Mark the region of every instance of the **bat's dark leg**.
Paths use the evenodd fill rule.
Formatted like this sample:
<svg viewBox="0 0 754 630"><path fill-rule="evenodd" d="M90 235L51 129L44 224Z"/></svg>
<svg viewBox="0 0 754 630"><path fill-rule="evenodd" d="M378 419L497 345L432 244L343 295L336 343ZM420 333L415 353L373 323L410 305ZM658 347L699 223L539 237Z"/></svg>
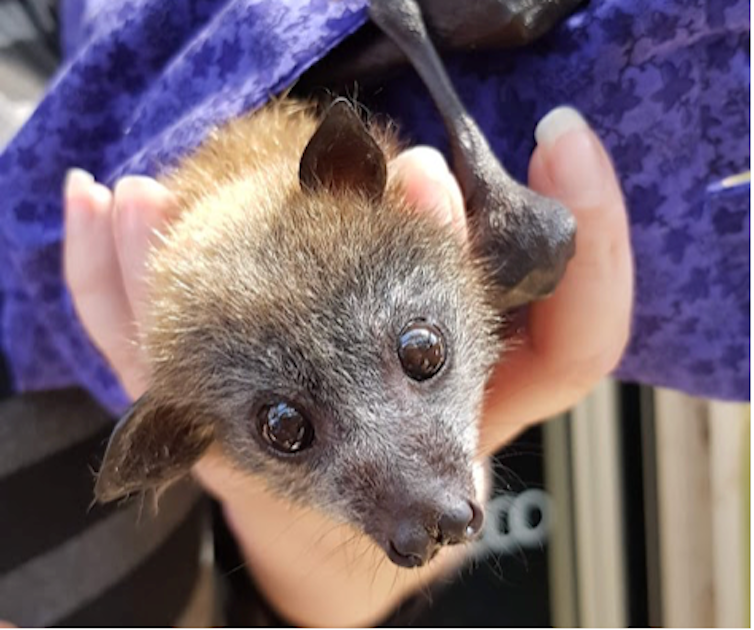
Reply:
<svg viewBox="0 0 754 630"><path fill-rule="evenodd" d="M539 195L513 180L496 158L479 128L463 106L427 33L419 5L415 0L371 0L370 17L404 52L426 85L442 116L450 139L454 169L465 198L471 238L476 251L488 260L499 290L498 300L500 308L506 310L546 296L554 290L574 252L575 220L565 208L554 200Z"/></svg>
<svg viewBox="0 0 754 630"><path fill-rule="evenodd" d="M424 21L435 46L439 51L464 50L483 50L525 46L537 40L559 24L586 0L462 0L419 0ZM352 89L355 83L364 88L374 88L408 63L407 57L397 44L372 24L367 24L341 44L302 76L293 91L303 95L310 95L312 89L334 88L338 91Z"/></svg>

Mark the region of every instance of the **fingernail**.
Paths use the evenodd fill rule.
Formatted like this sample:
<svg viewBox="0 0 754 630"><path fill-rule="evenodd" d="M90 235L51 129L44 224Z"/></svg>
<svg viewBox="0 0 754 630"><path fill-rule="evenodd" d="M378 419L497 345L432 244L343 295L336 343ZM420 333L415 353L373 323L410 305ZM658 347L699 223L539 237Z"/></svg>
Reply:
<svg viewBox="0 0 754 630"><path fill-rule="evenodd" d="M76 168L72 168L67 171L65 178L63 191L66 195L77 188L93 183L95 181L94 176L82 169Z"/></svg>
<svg viewBox="0 0 754 630"><path fill-rule="evenodd" d="M542 118L535 129L535 138L538 145L548 147L553 146L559 139L570 131L589 128L588 124L579 112L571 106L561 106L554 109Z"/></svg>
<svg viewBox="0 0 754 630"><path fill-rule="evenodd" d="M542 119L535 130L535 137L538 144L544 151L544 159L547 166L547 175L556 189L557 197L568 206L575 207L591 207L602 203L610 178L610 167L595 135L581 114L572 107L562 106L553 110Z"/></svg>

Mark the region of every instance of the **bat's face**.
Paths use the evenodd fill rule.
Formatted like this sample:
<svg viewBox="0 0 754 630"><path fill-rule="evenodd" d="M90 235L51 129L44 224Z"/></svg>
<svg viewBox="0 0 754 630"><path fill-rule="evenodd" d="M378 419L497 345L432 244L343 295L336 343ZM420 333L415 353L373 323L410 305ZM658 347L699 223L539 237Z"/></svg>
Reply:
<svg viewBox="0 0 754 630"><path fill-rule="evenodd" d="M213 370L219 373L211 407L218 413L215 436L238 465L264 478L276 492L319 507L361 527L399 564L411 566L425 562L440 543L464 541L480 529L482 516L472 474L484 385L499 348L491 313L484 301L481 276L453 235L388 204L367 209L363 200L308 199L314 215L329 222L329 211L345 219L327 232L337 249L324 243L316 230L301 226L275 242L276 260L267 266L269 288L235 309L249 316L225 322L216 339L196 341L213 345L194 360L210 378ZM201 307L217 309L218 322L228 313L225 289ZM252 295L240 287L232 293L236 302ZM284 233L278 214L268 233ZM238 251L239 273L246 255ZM197 351L189 348L187 360ZM225 261L237 254L223 254Z"/></svg>
<svg viewBox="0 0 754 630"><path fill-rule="evenodd" d="M487 302L484 274L456 234L406 207L397 190L365 195L363 189L332 189L324 176L288 197L283 207L261 214L253 224L233 214L195 241L188 257L179 231L154 261L155 292L146 342L153 364L153 387L134 407L115 432L98 483L98 496L105 501L132 491L161 485L186 472L211 442L217 442L236 467L263 479L275 493L320 509L363 530L401 567L425 564L441 545L467 541L480 531L483 517L474 474L477 428L485 384L500 350L493 310ZM370 182L381 168L370 165Z"/></svg>
<svg viewBox="0 0 754 630"><path fill-rule="evenodd" d="M195 339L189 332L173 344L172 362L190 363L203 374L185 395L205 390L203 403L215 413L215 436L238 466L264 478L271 488L302 503L312 504L361 527L381 545L395 562L410 566L425 562L439 543L464 541L479 530L482 516L471 471L477 442L477 425L485 382L498 351L491 312L484 302L480 276L453 237L404 209L370 208L369 220L358 219L358 200L304 200L322 220L330 211L347 218L327 234L339 248L328 247L315 232L302 224L296 232L284 231L275 219L267 234L288 234L283 238L260 238L278 252L274 262L268 260L262 291L252 292L240 285L229 293L227 285L189 312L200 313L201 321L186 322L182 329L200 331ZM236 260L239 275L249 265L248 252L224 251L223 261ZM185 347L185 358L179 358L177 347Z"/></svg>

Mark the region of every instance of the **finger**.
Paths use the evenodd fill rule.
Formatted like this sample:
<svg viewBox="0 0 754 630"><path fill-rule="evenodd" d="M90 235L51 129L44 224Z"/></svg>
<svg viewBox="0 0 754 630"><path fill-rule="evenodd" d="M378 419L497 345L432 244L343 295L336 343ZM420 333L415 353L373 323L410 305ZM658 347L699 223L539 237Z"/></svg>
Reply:
<svg viewBox="0 0 754 630"><path fill-rule="evenodd" d="M464 239L466 227L463 198L460 188L441 153L433 148L420 146L410 149L402 153L389 164L389 176L391 180L400 183L408 201L419 210L432 213L443 225L448 224Z"/></svg>
<svg viewBox="0 0 754 630"><path fill-rule="evenodd" d="M148 289L146 279L149 250L159 242L159 233L164 230L176 209L176 200L172 193L154 179L140 176L129 176L121 179L117 184L114 191L115 207L113 226L114 239L123 279L123 283L137 322L144 321Z"/></svg>
<svg viewBox="0 0 754 630"><path fill-rule="evenodd" d="M536 353L552 362L555 369L573 371L575 361L611 369L620 358L629 334L633 271L627 216L619 184L608 155L597 137L575 110L562 108L554 111L551 120L544 119L540 130L540 145L532 161L531 185L544 194L556 197L572 208L577 220L576 255L563 281L563 286L553 297L534 306L529 320L531 340Z"/></svg>
<svg viewBox="0 0 754 630"><path fill-rule="evenodd" d="M128 393L140 392L143 386L139 371L132 368L137 353L133 341L135 331L131 309L123 285L111 227L112 195L107 188L95 182L93 177L84 171L72 170L67 177L64 194L64 272L78 316L93 342L117 372Z"/></svg>
<svg viewBox="0 0 754 630"><path fill-rule="evenodd" d="M502 361L493 378L483 430L484 448L493 449L520 429L520 425L539 420L562 411L574 404L617 364L628 340L633 289L633 269L626 212L617 178L608 156L597 137L577 112L569 108L559 108L544 118L537 130L538 145L530 165L530 185L539 192L559 199L571 209L577 221L576 254L553 297L532 305L528 317L527 337L523 344Z"/></svg>

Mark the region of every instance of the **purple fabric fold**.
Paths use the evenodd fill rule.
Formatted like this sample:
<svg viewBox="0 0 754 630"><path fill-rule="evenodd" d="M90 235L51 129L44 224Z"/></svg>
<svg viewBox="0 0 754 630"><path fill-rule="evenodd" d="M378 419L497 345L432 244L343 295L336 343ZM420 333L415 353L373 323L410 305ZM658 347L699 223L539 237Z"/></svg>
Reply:
<svg viewBox="0 0 754 630"><path fill-rule="evenodd" d="M448 57L449 72L504 163L520 178L524 178L536 122L549 108L565 102L576 105L595 126L614 156L628 201L637 270L637 287L631 343L617 373L618 377L723 399L749 398L749 184L723 189L720 180L749 169L749 5L744 0L722 0L706 2L608 0L590 5L528 50L459 54ZM0 347L7 356L18 391L77 385L85 387L112 412L119 413L129 401L76 318L61 276L61 186L68 167L83 167L108 184L124 173L153 174L192 148L217 124L264 103L366 21L365 0L256 0L190 1L126 0L115 4L100 0L69 7L64 17L67 60L34 115L0 156ZM445 148L444 131L424 90L411 72L385 85L378 107L393 115L412 139Z"/></svg>

